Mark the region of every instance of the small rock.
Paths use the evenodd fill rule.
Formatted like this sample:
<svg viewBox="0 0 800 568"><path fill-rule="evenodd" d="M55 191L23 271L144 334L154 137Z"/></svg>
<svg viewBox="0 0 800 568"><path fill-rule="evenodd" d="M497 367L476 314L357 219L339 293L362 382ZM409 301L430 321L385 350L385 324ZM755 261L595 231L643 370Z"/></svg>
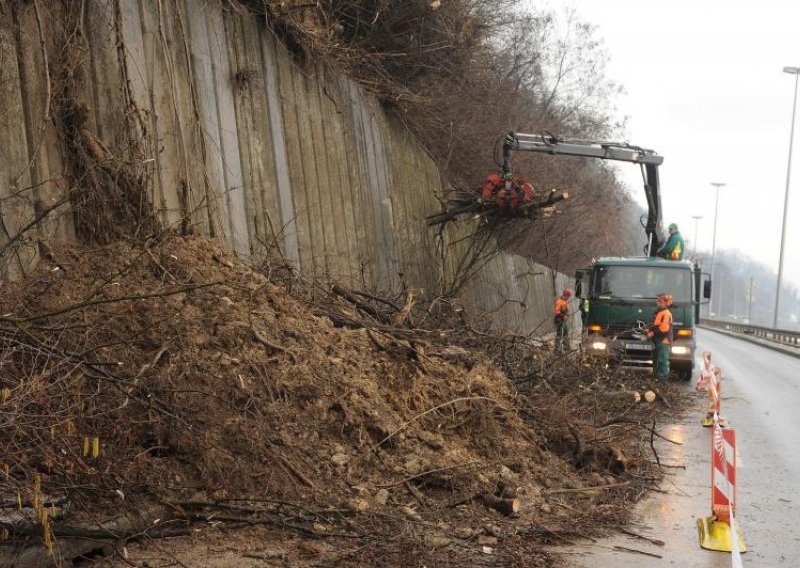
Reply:
<svg viewBox="0 0 800 568"><path fill-rule="evenodd" d="M540 510L545 513L549 513L548 514L552 512L552 509L549 504L545 503L542 503L540 506Z"/></svg>
<svg viewBox="0 0 800 568"><path fill-rule="evenodd" d="M368 501L364 499L353 499L351 503L352 508L358 511L364 511L368 510L370 505Z"/></svg>
<svg viewBox="0 0 800 568"><path fill-rule="evenodd" d="M487 525L484 527L484 531L489 535L496 537L501 537L502 535L502 531L499 526L495 525Z"/></svg>
<svg viewBox="0 0 800 568"><path fill-rule="evenodd" d="M350 458L345 454L337 453L330 458L332 463L338 466L343 466L347 464Z"/></svg>
<svg viewBox="0 0 800 568"><path fill-rule="evenodd" d="M491 547L487 546L483 546L482 548L482 552L485 554L490 555L492 554L493 550Z"/></svg>
<svg viewBox="0 0 800 568"><path fill-rule="evenodd" d="M468 527L458 527L454 532L454 534L457 538L466 540L470 539L474 537L476 533L476 531Z"/></svg>
<svg viewBox="0 0 800 568"><path fill-rule="evenodd" d="M223 296L221 299L223 303L224 303L229 306L231 306L235 305L235 302L230 298L226 296Z"/></svg>
<svg viewBox="0 0 800 568"><path fill-rule="evenodd" d="M446 537L434 535L427 539L428 545L433 548L441 548L447 546L451 544L451 540Z"/></svg>
<svg viewBox="0 0 800 568"><path fill-rule="evenodd" d="M442 449L444 446L444 439L441 434L429 432L430 431L422 431L418 433L417 437L424 442L429 446L434 449Z"/></svg>
<svg viewBox="0 0 800 568"><path fill-rule="evenodd" d="M375 496L375 500L377 504L382 505L386 505L389 498L389 494L388 490L384 489L380 489Z"/></svg>
<svg viewBox="0 0 800 568"><path fill-rule="evenodd" d="M416 510L411 507L407 506L403 506L402 509L403 513L407 515L409 517L415 520L422 520L421 516L419 514Z"/></svg>

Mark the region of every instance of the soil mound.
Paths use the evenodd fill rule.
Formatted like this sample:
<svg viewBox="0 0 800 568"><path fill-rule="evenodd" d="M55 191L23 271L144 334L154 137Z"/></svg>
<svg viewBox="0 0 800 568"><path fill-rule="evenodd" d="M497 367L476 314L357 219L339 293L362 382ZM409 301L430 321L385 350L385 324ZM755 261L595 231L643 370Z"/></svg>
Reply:
<svg viewBox="0 0 800 568"><path fill-rule="evenodd" d="M189 524L197 520L267 526L311 538L348 543L328 552L327 562L414 564L432 557L463 561L488 552L511 563L524 550L567 533L577 517L614 517L620 498L632 489L618 477L648 467L627 447L591 446L555 391L545 403L551 423L535 423L530 417L547 414L518 392L486 356L432 341L411 343L376 328L347 328L322 315L210 241L191 237L171 237L144 247L123 242L92 249L58 249L28 279L3 286L0 302L2 412L0 494L9 513L0 522L16 551L23 536L41 540L51 554L71 560L65 541L83 530L112 539L192 533ZM321 554L296 547L294 561ZM606 486L595 492L569 491L589 485ZM560 507L553 504L552 488L568 489L557 496ZM332 296L340 314L351 308ZM573 396L596 399L588 388ZM586 377L579 364L572 375Z"/></svg>

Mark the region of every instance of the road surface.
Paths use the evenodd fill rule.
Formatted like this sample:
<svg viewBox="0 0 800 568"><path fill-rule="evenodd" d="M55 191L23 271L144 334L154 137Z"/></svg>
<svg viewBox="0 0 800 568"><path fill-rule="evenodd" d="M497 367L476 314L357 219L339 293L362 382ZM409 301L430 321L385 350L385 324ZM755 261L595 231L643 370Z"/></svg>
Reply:
<svg viewBox="0 0 800 568"><path fill-rule="evenodd" d="M800 359L709 330L698 330L699 349L711 351L715 363L723 370L726 380L723 385L722 414L737 433L738 519L743 530L748 550L742 557L744 567L800 567L800 411ZM573 563L582 568L611 566L615 568L665 566L706 568L731 567L731 554L702 550L698 542L696 519L710 514L710 429L700 427L703 410L699 408L684 421L668 428L664 434L683 443L680 447L667 444L660 449L661 462L686 465L686 469L669 469L662 488L667 494L655 494L636 507L639 524L632 529L643 535L664 541L666 546L660 547L642 540L619 536L580 546L570 551ZM614 550L615 545L659 555L663 558Z"/></svg>

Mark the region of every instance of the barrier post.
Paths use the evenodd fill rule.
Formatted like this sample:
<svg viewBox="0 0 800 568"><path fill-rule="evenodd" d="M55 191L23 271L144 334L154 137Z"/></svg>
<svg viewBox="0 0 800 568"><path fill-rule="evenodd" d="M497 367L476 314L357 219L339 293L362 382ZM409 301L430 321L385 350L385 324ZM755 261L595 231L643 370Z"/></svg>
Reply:
<svg viewBox="0 0 800 568"><path fill-rule="evenodd" d="M747 551L742 531L735 519L737 501L736 478L736 435L733 429L722 427L715 417L711 448L712 454L712 464L711 487L712 493L711 506L712 512L711 516L698 519L697 523L700 546L705 549L732 553L736 556Z"/></svg>
<svg viewBox="0 0 800 568"><path fill-rule="evenodd" d="M711 352L704 352L703 355L704 362L696 385L697 389L707 388L707 411L706 415L701 421L701 425L705 427L711 427L714 423L715 414L720 422L724 424L724 419L720 417L721 403L721 385L723 377L721 370L711 363Z"/></svg>

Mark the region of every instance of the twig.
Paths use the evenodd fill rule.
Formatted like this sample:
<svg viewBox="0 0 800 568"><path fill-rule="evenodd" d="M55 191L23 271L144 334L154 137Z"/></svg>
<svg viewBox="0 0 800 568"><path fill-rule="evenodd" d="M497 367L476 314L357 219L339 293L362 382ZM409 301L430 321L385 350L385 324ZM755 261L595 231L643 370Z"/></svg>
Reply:
<svg viewBox="0 0 800 568"><path fill-rule="evenodd" d="M485 400L493 402L499 407L507 411L504 407L489 397L479 396L474 397L462 397L451 400L436 406L414 416L373 446L369 448L369 452L373 451L404 429L414 421L430 413L450 405L460 402L475 400Z"/></svg>
<svg viewBox="0 0 800 568"><path fill-rule="evenodd" d="M639 550L617 545L613 547L616 551L617 550L637 554L639 554L660 559L663 558L662 555L657 554Z"/></svg>
<svg viewBox="0 0 800 568"><path fill-rule="evenodd" d="M292 363L297 364L298 359L295 353L288 349L269 341L262 335L253 327L251 327L251 330L255 339L260 343L270 348L284 353L291 359Z"/></svg>
<svg viewBox="0 0 800 568"><path fill-rule="evenodd" d="M639 534L627 529L623 528L619 528L619 531L630 536L644 540L658 546L665 546L665 542L660 540L647 537Z"/></svg>
<svg viewBox="0 0 800 568"><path fill-rule="evenodd" d="M189 285L164 291L150 293L137 295L119 296L115 296L104 298L98 298L93 300L89 300L47 313L23 319L17 321L24 322L30 322L48 318L66 313L90 306L126 301L147 299L159 297L165 297L217 285L224 283L224 280L216 280L206 283L193 285ZM2 320L13 321L12 319L3 317Z"/></svg>

